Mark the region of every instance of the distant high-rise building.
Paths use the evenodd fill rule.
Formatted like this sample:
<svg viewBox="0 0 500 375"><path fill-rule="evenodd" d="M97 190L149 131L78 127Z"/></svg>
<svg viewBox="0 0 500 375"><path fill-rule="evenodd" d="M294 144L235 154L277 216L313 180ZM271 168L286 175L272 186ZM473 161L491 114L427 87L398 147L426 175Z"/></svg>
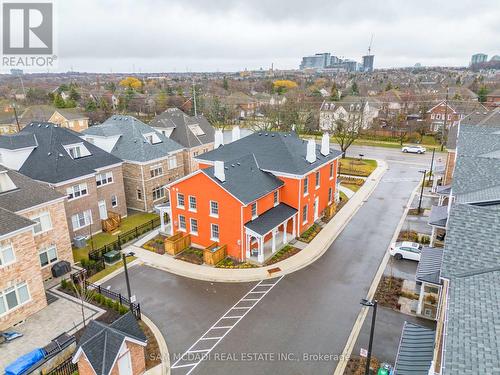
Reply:
<svg viewBox="0 0 500 375"><path fill-rule="evenodd" d="M300 65L300 69L323 69L327 67L330 63L330 53L317 53L317 54L310 56L306 56L302 58L302 61Z"/></svg>
<svg viewBox="0 0 500 375"><path fill-rule="evenodd" d="M23 70L21 69L11 69L10 71L11 75L18 76L22 76L23 74Z"/></svg>
<svg viewBox="0 0 500 375"><path fill-rule="evenodd" d="M500 61L500 55L495 55L491 57L490 61Z"/></svg>
<svg viewBox="0 0 500 375"><path fill-rule="evenodd" d="M476 54L472 55L471 60L471 65L483 63L487 61L488 55L481 53Z"/></svg>
<svg viewBox="0 0 500 375"><path fill-rule="evenodd" d="M374 55L367 55L363 56L363 71L367 72L371 72L373 71L374 59Z"/></svg>

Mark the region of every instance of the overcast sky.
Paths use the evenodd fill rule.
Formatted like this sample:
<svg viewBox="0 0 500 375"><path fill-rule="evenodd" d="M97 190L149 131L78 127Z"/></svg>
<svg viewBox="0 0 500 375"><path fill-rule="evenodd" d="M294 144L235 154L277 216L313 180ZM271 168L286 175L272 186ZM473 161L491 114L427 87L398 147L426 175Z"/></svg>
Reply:
<svg viewBox="0 0 500 375"><path fill-rule="evenodd" d="M57 0L56 11L59 69L100 72L236 71L244 69L269 68L273 62L277 69L297 68L303 56L323 51L361 61L361 55L366 54L372 33L376 68L411 66L418 62L424 65L466 66L472 53L481 52L491 55L500 54L500 2L496 0L481 1L455 0L386 0L382 1L322 0L64 0Z"/></svg>

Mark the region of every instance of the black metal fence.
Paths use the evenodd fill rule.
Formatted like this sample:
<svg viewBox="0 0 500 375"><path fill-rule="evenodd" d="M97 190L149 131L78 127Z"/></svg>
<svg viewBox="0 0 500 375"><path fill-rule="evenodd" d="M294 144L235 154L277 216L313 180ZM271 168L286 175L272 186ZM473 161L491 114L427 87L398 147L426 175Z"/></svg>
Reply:
<svg viewBox="0 0 500 375"><path fill-rule="evenodd" d="M153 230L161 224L160 218L155 218L150 221L136 227L126 232L119 234L116 240L100 248L93 250L89 252L89 259L96 261L103 260L104 254L112 250L120 251L122 246L148 232Z"/></svg>
<svg viewBox="0 0 500 375"><path fill-rule="evenodd" d="M46 374L49 375L70 375L78 371L78 367L77 364L72 363L72 358L70 357L60 364L55 368Z"/></svg>

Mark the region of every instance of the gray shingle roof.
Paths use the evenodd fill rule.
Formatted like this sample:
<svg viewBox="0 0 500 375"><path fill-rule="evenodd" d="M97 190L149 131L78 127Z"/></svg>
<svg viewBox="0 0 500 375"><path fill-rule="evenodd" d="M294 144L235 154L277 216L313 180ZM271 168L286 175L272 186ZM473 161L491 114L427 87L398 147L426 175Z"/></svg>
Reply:
<svg viewBox="0 0 500 375"><path fill-rule="evenodd" d="M497 127L490 126L490 127L467 125L461 125L460 128L458 140L458 156L471 156L494 157L493 153L496 151L500 151L500 123Z"/></svg>
<svg viewBox="0 0 500 375"><path fill-rule="evenodd" d="M282 223L286 220L292 217L297 211L297 210L283 203L281 203L276 206L270 209L261 215L257 218L245 224L245 227L257 233L257 234L264 235Z"/></svg>
<svg viewBox="0 0 500 375"><path fill-rule="evenodd" d="M57 126L51 123L32 123L21 130L21 134L34 134L36 138L38 145L31 153L19 171L23 174L37 180L52 183L57 183L80 177L86 175L95 173L96 169L116 164L123 162L118 158L87 142L80 138L79 134L71 130ZM75 159L71 158L63 145L82 143L89 151L91 155Z"/></svg>
<svg viewBox="0 0 500 375"><path fill-rule="evenodd" d="M452 207L448 221L448 228L445 243L442 272L443 276L449 278L475 270L488 269L495 266L500 266L500 208L496 206L489 206L485 207L462 204L457 204Z"/></svg>
<svg viewBox="0 0 500 375"><path fill-rule="evenodd" d="M461 121L461 125L467 124L468 125L491 126L500 126L500 108L497 108L491 111L485 110L481 110L475 111L471 113L463 119Z"/></svg>
<svg viewBox="0 0 500 375"><path fill-rule="evenodd" d="M151 127L160 128L173 128L173 130L169 137L171 139L185 147L190 148L214 142L215 129L214 128L203 115L193 116L187 116L184 112L177 108L170 108L155 117L149 124ZM191 127L198 125L204 133L203 135L195 135Z"/></svg>
<svg viewBox="0 0 500 375"><path fill-rule="evenodd" d="M78 344L78 348L82 349L93 368L98 375L108 375L110 372L123 342L127 337L144 343L148 340L140 328L132 313L128 312L110 325L98 322L94 320L88 324Z"/></svg>
<svg viewBox="0 0 500 375"><path fill-rule="evenodd" d="M130 161L145 162L166 157L170 154L183 148L180 144L168 138L132 116L126 116L116 115L109 118L103 123L86 129L83 133L87 135L92 135L104 137L119 136L119 138L111 152L115 156L124 160ZM149 133L156 133L161 142L154 144L149 143L143 136Z"/></svg>
<svg viewBox="0 0 500 375"><path fill-rule="evenodd" d="M484 272L464 277L456 277L450 282L448 309L448 322L445 341L446 349L444 356L444 375L467 374L500 374L500 266L488 272ZM492 248L486 248L488 254L473 252L479 256L489 259L495 259L495 254L490 254ZM497 249L499 243L497 239L496 245ZM496 258L498 264L498 252Z"/></svg>
<svg viewBox="0 0 500 375"><path fill-rule="evenodd" d="M419 262L417 266L416 276L416 280L436 284L440 284L440 278L442 265L443 255L443 250L439 248L424 247L421 252L421 257Z"/></svg>
<svg viewBox="0 0 500 375"><path fill-rule="evenodd" d="M431 364L433 358L435 331L429 329L409 322L405 322L402 333L395 364L395 375L428 375Z"/></svg>
<svg viewBox="0 0 500 375"><path fill-rule="evenodd" d="M340 156L341 152L334 149L330 149L330 154L324 157L320 152L320 145L316 145L316 161L312 164L306 161L306 157L307 141L301 139L294 133L266 132L258 132L226 145L224 145L212 151L200 155L197 159L209 161L221 160L225 161L232 160L240 156L253 153L261 169L265 170L299 175L303 175L323 164Z"/></svg>
<svg viewBox="0 0 500 375"><path fill-rule="evenodd" d="M57 108L55 111L59 112L65 119L70 120L88 119L88 116L87 116L81 111L75 108L71 108L65 109Z"/></svg>
<svg viewBox="0 0 500 375"><path fill-rule="evenodd" d="M0 207L13 212L17 212L32 207L64 197L64 196L44 183L36 181L16 171L8 169L0 165L0 172L5 170L17 189L0 193Z"/></svg>
<svg viewBox="0 0 500 375"><path fill-rule="evenodd" d="M33 134L25 133L15 133L17 134L5 135L0 136L0 148L11 150L13 150L31 147L37 147L37 142L35 137Z"/></svg>
<svg viewBox="0 0 500 375"><path fill-rule="evenodd" d="M246 205L278 188L284 184L283 181L269 173L260 170L253 154L249 154L225 163L225 182L222 182L214 176L214 167L207 168L200 170L205 174Z"/></svg>
<svg viewBox="0 0 500 375"><path fill-rule="evenodd" d="M34 222L28 219L7 210L1 207L0 208L0 236L2 236L23 228L29 227L35 224Z"/></svg>
<svg viewBox="0 0 500 375"><path fill-rule="evenodd" d="M446 227L446 223L448 218L448 206L440 206L432 205L430 215L428 220L428 224L432 226L436 226L444 228Z"/></svg>

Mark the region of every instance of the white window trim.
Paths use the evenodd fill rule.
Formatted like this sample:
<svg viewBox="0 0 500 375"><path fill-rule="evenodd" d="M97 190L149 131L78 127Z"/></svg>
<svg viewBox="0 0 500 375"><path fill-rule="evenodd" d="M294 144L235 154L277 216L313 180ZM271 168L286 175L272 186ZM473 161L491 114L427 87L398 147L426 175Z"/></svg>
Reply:
<svg viewBox="0 0 500 375"><path fill-rule="evenodd" d="M71 186L72 187L66 189L67 197L68 197L68 201L74 201L87 196L89 195L88 187L87 183L80 183L82 184L78 184ZM74 189L77 185L80 189L80 196L76 197L75 196L75 191ZM73 198L69 198L69 195L68 190L71 190L73 195ZM82 186L86 187L83 189L87 191L86 192L85 194L81 194Z"/></svg>
<svg viewBox="0 0 500 375"><path fill-rule="evenodd" d="M44 230L43 229L39 232L35 232L34 227L33 230L33 234L34 236L38 236L47 232L53 229L53 226L51 217L50 212L46 211L38 215L36 215L30 218L30 219L34 221L34 219L40 218L43 216L48 216L49 218L50 223L50 227ZM41 225L41 221L40 219L40 223Z"/></svg>
<svg viewBox="0 0 500 375"><path fill-rule="evenodd" d="M90 209L71 215L71 221L73 228L74 231L82 229L87 227L92 224L93 224L92 210ZM89 214L89 222L82 226L75 227L73 221L73 217L80 214L81 213L83 213L85 218L85 212L88 212Z"/></svg>
<svg viewBox="0 0 500 375"><path fill-rule="evenodd" d="M197 229L199 229L198 226L198 220L194 218L190 218L190 234L198 236L196 235L198 235L198 231L199 230L195 231L192 230L193 226L192 224L193 220L195 220L197 224L196 223Z"/></svg>
<svg viewBox="0 0 500 375"><path fill-rule="evenodd" d="M303 206L302 210L303 220L302 224L307 224L308 220L309 209L308 204L307 204ZM306 207L306 215L304 215L304 207Z"/></svg>
<svg viewBox="0 0 500 375"><path fill-rule="evenodd" d="M96 174L96 186L98 189L104 186L106 186L110 185L114 183L114 177L112 172L110 171L107 172L99 173ZM105 175L105 183L100 182L102 183L99 185L97 184L98 178L98 176L102 176L100 175ZM110 176L111 178L111 182L109 182L107 181ZM101 181L103 180L98 180Z"/></svg>
<svg viewBox="0 0 500 375"><path fill-rule="evenodd" d="M155 187L152 191L152 195L154 191L154 190L159 189L163 190L163 196L158 197L155 199L153 199L153 202L156 202L157 201L165 198L165 188L161 186L160 186L156 188Z"/></svg>
<svg viewBox="0 0 500 375"><path fill-rule="evenodd" d="M304 185L302 186L303 194L304 197L309 195L309 179L307 176L304 180ZM306 184L307 184L307 191L304 192Z"/></svg>
<svg viewBox="0 0 500 375"><path fill-rule="evenodd" d="M332 162L330 165L329 173L330 173L329 180L333 180L335 173L334 163ZM330 169L331 170L331 174L330 171Z"/></svg>
<svg viewBox="0 0 500 375"><path fill-rule="evenodd" d="M251 209L252 220L253 220L259 217L258 212L258 205L257 201L255 202L254 202L250 205ZM253 207L254 204L255 206L255 216L252 211L253 211L252 207Z"/></svg>
<svg viewBox="0 0 500 375"><path fill-rule="evenodd" d="M58 253L56 245L55 244L42 248L43 249L39 249L38 254L40 258L40 254L45 252L46 253L48 254L48 250L52 248L54 248L56 253L56 258L55 260L51 262L48 256L47 254L47 257L49 263L43 266L42 264L41 266L41 261L39 257L40 263L40 265L42 269L52 265L54 263L58 262L59 258L58 257Z"/></svg>
<svg viewBox="0 0 500 375"><path fill-rule="evenodd" d="M0 298L4 298L4 304L6 309L5 313L1 314L0 313L0 318L9 314L10 314L23 306L31 302L32 300L31 294L30 292L28 282L27 284L26 280L15 285L14 286L16 292L16 296L18 299L18 303L19 301L18 289L18 285L25 284L27 289L28 295L29 298L24 302L19 304L15 307L11 309L8 309L7 303L5 295L5 290L6 290L12 287L9 287L0 291Z"/></svg>
<svg viewBox="0 0 500 375"><path fill-rule="evenodd" d="M111 207L115 208L118 207L119 203L118 203L119 201L117 196L115 195L113 195L110 198L111 203ZM116 204L114 206L113 203L113 196L115 197Z"/></svg>
<svg viewBox="0 0 500 375"><path fill-rule="evenodd" d="M217 241L218 243L220 239L220 228L218 224L211 223L210 226L210 237L212 241ZM214 236L213 238L213 227L216 226L217 226L218 229L218 233L219 237L215 238Z"/></svg>
<svg viewBox="0 0 500 375"><path fill-rule="evenodd" d="M315 174L315 190L318 190L320 188L321 182L321 173L320 171L316 171ZM317 178L318 172L319 174L319 178Z"/></svg>
<svg viewBox="0 0 500 375"><path fill-rule="evenodd" d="M196 213L197 211L197 200L195 196L189 195L188 198L188 209L191 213L192 212ZM190 199L194 197L195 203L196 208L191 208L191 203Z"/></svg>
<svg viewBox="0 0 500 375"><path fill-rule="evenodd" d="M164 176L163 164L158 164L150 167L150 179L155 179ZM155 176L151 176L151 172L158 169L161 169L161 173Z"/></svg>
<svg viewBox="0 0 500 375"><path fill-rule="evenodd" d="M16 254L12 243L9 243L9 244L2 246L0 246L0 256L2 264L0 265L0 269L4 267L6 267L13 264L17 261ZM3 249L8 248L9 246L11 250L13 255L13 260L8 263L5 263L3 257Z"/></svg>
<svg viewBox="0 0 500 375"><path fill-rule="evenodd" d="M328 201L329 204L333 202L333 198L334 194L333 189L332 187L329 187L328 193L330 196L330 198ZM330 191L331 191L331 195L330 195Z"/></svg>
<svg viewBox="0 0 500 375"><path fill-rule="evenodd" d="M215 218L219 218L219 212L220 208L218 203L219 202L210 200L209 203L209 212L210 212L209 216ZM217 204L217 213L213 213L212 210L212 202Z"/></svg>
<svg viewBox="0 0 500 375"><path fill-rule="evenodd" d="M277 189L274 193L273 191L273 205L275 208L278 204L279 206L280 199L279 195L279 191ZM275 200L274 198L276 194L277 199Z"/></svg>
<svg viewBox="0 0 500 375"><path fill-rule="evenodd" d="M183 232L187 232L187 226L186 217L183 215L179 214L178 217L178 230ZM183 217L184 219L185 228L181 228L181 219L179 218Z"/></svg>
<svg viewBox="0 0 500 375"><path fill-rule="evenodd" d="M181 193L177 193L177 208L180 209L185 209L185 195ZM183 198L183 200L184 204L182 205L179 204L179 198L180 194Z"/></svg>

